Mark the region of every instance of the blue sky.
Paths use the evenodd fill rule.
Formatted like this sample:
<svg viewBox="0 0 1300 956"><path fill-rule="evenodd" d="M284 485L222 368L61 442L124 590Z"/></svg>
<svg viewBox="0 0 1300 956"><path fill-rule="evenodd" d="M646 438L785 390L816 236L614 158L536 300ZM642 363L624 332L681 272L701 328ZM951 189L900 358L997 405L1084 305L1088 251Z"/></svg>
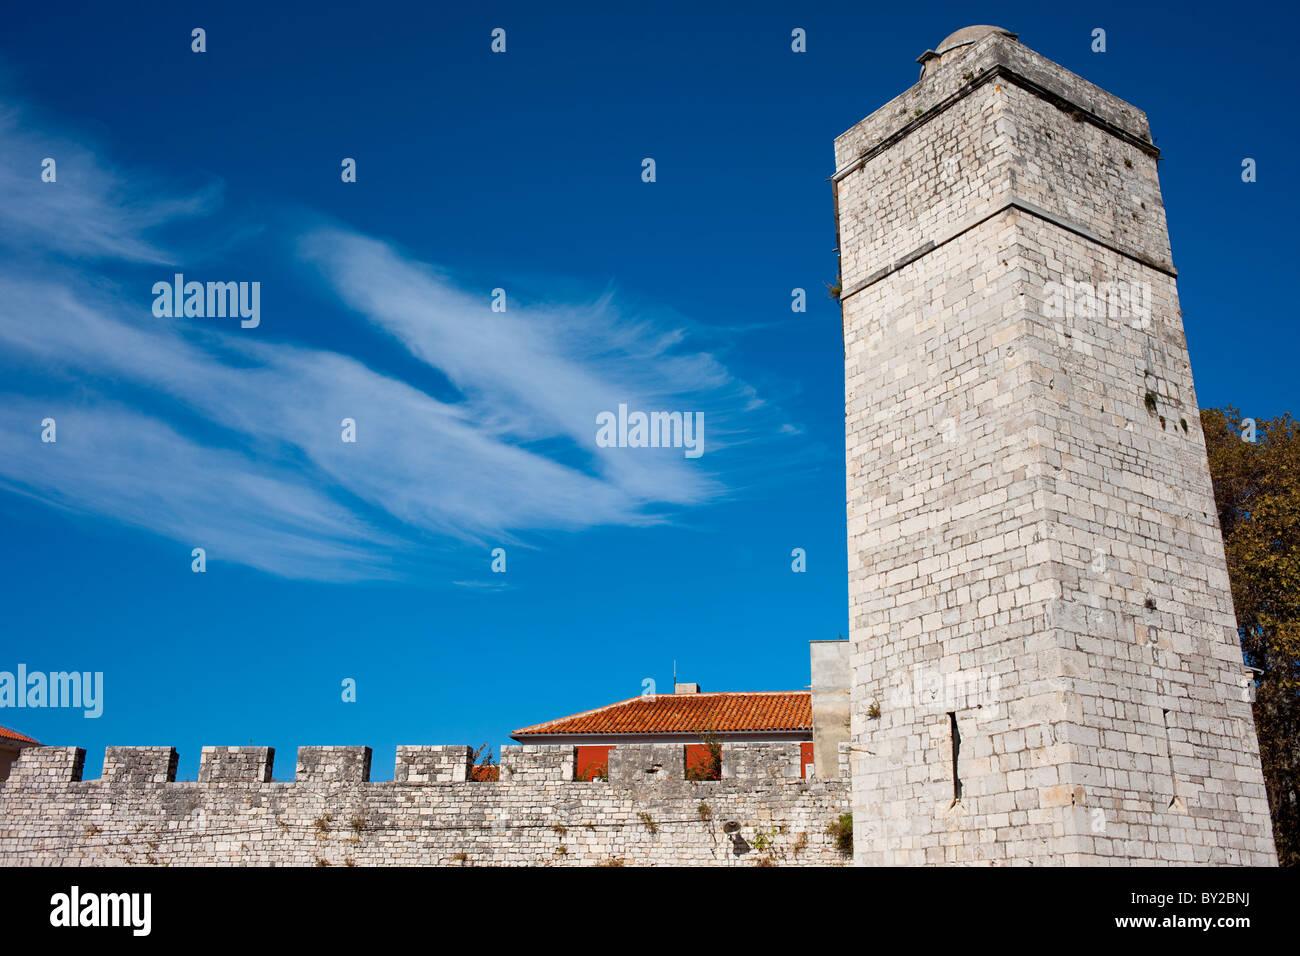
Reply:
<svg viewBox="0 0 1300 956"><path fill-rule="evenodd" d="M1017 30L1027 45L1146 110L1163 155L1161 178L1199 400L1261 417L1294 410L1294 80L1287 62L1260 52L1296 29L1294 12L1224 18L1217 7L1143 10L1132 4L873 7L865 4L637 5L491 5L470 14L423 5L136 4L126 12L98 5L14 8L0 37L0 578L5 583L0 669L103 671L106 703L98 720L70 710L0 711L0 722L51 743L86 746L88 775L97 777L105 744L175 744L191 778L201 745L259 743L278 748L277 779L290 777L298 744L367 744L375 748L374 777L389 778L396 743L505 743L510 729L637 694L648 676L666 688L672 670L713 690L806 687L809 640L847 635L840 316L824 287L836 275L830 186L832 138L916 81L915 57L958 27L985 21ZM594 448L594 415L617 406L705 413L705 451ZM261 282L261 323L154 317L152 286L178 272L193 280ZM191 547L207 548L207 573L191 573ZM341 418L357 419L358 442L340 442ZM492 28L507 29L507 53L489 52ZM1241 183L1242 158L1258 160L1258 183ZM39 442L45 416L58 421L58 443ZM207 53L190 52L191 28L207 30ZM790 52L792 28L807 30L808 53ZM39 181L45 156L57 159L58 183ZM342 158L357 159L357 183L340 182ZM1107 53L1090 52L1093 28L1107 29ZM793 288L808 290L807 313L790 311ZM807 550L807 573L791 573L794 547ZM495 547L506 548L507 573L490 572ZM507 312L490 311L492 289L506 289ZM656 160L657 182L641 182L642 158ZM359 700L344 704L339 682L351 677Z"/></svg>

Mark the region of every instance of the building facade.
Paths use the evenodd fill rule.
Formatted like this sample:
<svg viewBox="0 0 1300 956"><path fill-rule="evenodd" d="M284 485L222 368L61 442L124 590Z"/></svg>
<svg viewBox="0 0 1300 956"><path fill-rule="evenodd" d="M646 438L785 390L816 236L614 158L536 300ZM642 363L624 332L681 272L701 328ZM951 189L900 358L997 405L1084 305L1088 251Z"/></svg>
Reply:
<svg viewBox="0 0 1300 956"><path fill-rule="evenodd" d="M675 683L673 695L651 693L516 730L510 736L521 744L563 745L576 748L576 772L579 780L607 778L612 751L621 746L650 744L683 747L687 772L703 779L722 777L721 743L797 743L791 776L834 778L840 776L840 744L848 739L849 692L848 641L814 641L810 642L812 683L809 690L762 692L703 692L698 683Z"/></svg>

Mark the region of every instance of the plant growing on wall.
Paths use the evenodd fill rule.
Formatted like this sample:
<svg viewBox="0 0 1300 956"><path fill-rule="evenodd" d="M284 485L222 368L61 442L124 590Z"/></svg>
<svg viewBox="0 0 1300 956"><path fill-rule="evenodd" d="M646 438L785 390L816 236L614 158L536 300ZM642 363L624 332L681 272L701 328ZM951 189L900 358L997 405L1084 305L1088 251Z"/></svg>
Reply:
<svg viewBox="0 0 1300 956"><path fill-rule="evenodd" d="M853 854L853 822L852 813L844 813L828 824L825 831L827 835L831 836L838 850L846 855Z"/></svg>
<svg viewBox="0 0 1300 956"><path fill-rule="evenodd" d="M684 775L687 780L697 781L721 779L721 742L712 729L703 729L696 732L704 749L703 754L688 762Z"/></svg>
<svg viewBox="0 0 1300 956"><path fill-rule="evenodd" d="M477 782L488 782L500 780L500 767L493 749L488 742L485 742L471 754L471 765L469 773L469 780Z"/></svg>
<svg viewBox="0 0 1300 956"><path fill-rule="evenodd" d="M770 829L756 828L751 844L760 853L770 849L775 838L775 831Z"/></svg>
<svg viewBox="0 0 1300 956"><path fill-rule="evenodd" d="M496 766L497 763L494 749L489 742L484 741L473 753L471 757L471 764L475 766Z"/></svg>

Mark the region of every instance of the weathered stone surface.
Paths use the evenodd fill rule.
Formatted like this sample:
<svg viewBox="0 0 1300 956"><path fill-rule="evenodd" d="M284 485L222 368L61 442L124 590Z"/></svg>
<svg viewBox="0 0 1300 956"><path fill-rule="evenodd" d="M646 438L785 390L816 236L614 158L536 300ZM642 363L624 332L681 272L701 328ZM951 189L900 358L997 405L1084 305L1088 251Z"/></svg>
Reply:
<svg viewBox="0 0 1300 956"><path fill-rule="evenodd" d="M473 749L467 746L445 745L417 746L399 745L396 749L394 780L400 783L437 783L464 782L469 779L470 767L473 762Z"/></svg>
<svg viewBox="0 0 1300 956"><path fill-rule="evenodd" d="M650 788L685 781L685 748L681 745L630 744L619 746L609 753L609 781L615 785L636 788Z"/></svg>
<svg viewBox="0 0 1300 956"><path fill-rule="evenodd" d="M106 748L102 779L107 783L125 785L174 783L178 762L178 752L172 747L110 747Z"/></svg>
<svg viewBox="0 0 1300 956"><path fill-rule="evenodd" d="M722 747L721 775L725 779L778 779L799 777L801 772L800 759L800 746L799 742L779 743L741 743L723 742Z"/></svg>
<svg viewBox="0 0 1300 956"><path fill-rule="evenodd" d="M810 641L811 655L811 705L813 717L813 745L816 774L823 777L835 777L840 775L839 760L839 746L849 740L852 673L851 658L852 642L843 640Z"/></svg>
<svg viewBox="0 0 1300 956"><path fill-rule="evenodd" d="M7 783L13 787L31 785L54 785L76 782L82 779L85 756L85 749L73 747L31 747L25 749L13 765Z"/></svg>
<svg viewBox="0 0 1300 956"><path fill-rule="evenodd" d="M525 744L502 746L500 758L500 782L508 784L574 781L576 754L573 746Z"/></svg>
<svg viewBox="0 0 1300 956"><path fill-rule="evenodd" d="M299 747L295 778L296 782L363 783L369 780L372 753L370 747L358 746L328 746L324 747Z"/></svg>
<svg viewBox="0 0 1300 956"><path fill-rule="evenodd" d="M274 749L267 747L204 747L201 752L200 766L198 778L200 783L235 782L269 782L272 776Z"/></svg>

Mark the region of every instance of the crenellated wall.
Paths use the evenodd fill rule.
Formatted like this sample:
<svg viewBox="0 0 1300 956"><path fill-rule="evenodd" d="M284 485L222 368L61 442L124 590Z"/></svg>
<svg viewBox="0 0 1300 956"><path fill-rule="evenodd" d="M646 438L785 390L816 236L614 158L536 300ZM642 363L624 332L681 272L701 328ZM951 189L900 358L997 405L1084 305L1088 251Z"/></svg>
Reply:
<svg viewBox="0 0 1300 956"><path fill-rule="evenodd" d="M197 782L176 782L177 751L170 747L109 747L101 780L82 781L85 751L70 746L25 749L9 780L0 784L0 865L840 865L847 862L825 830L850 804L844 779L799 779L799 743L723 743L721 781L687 781L682 746L628 745L612 750L608 781L574 781L575 748L556 745L503 746L499 782L471 782L472 749L466 746L399 746L392 782L370 782L371 749L359 746L298 748L295 782L273 782L274 749L266 747L204 747Z"/></svg>

